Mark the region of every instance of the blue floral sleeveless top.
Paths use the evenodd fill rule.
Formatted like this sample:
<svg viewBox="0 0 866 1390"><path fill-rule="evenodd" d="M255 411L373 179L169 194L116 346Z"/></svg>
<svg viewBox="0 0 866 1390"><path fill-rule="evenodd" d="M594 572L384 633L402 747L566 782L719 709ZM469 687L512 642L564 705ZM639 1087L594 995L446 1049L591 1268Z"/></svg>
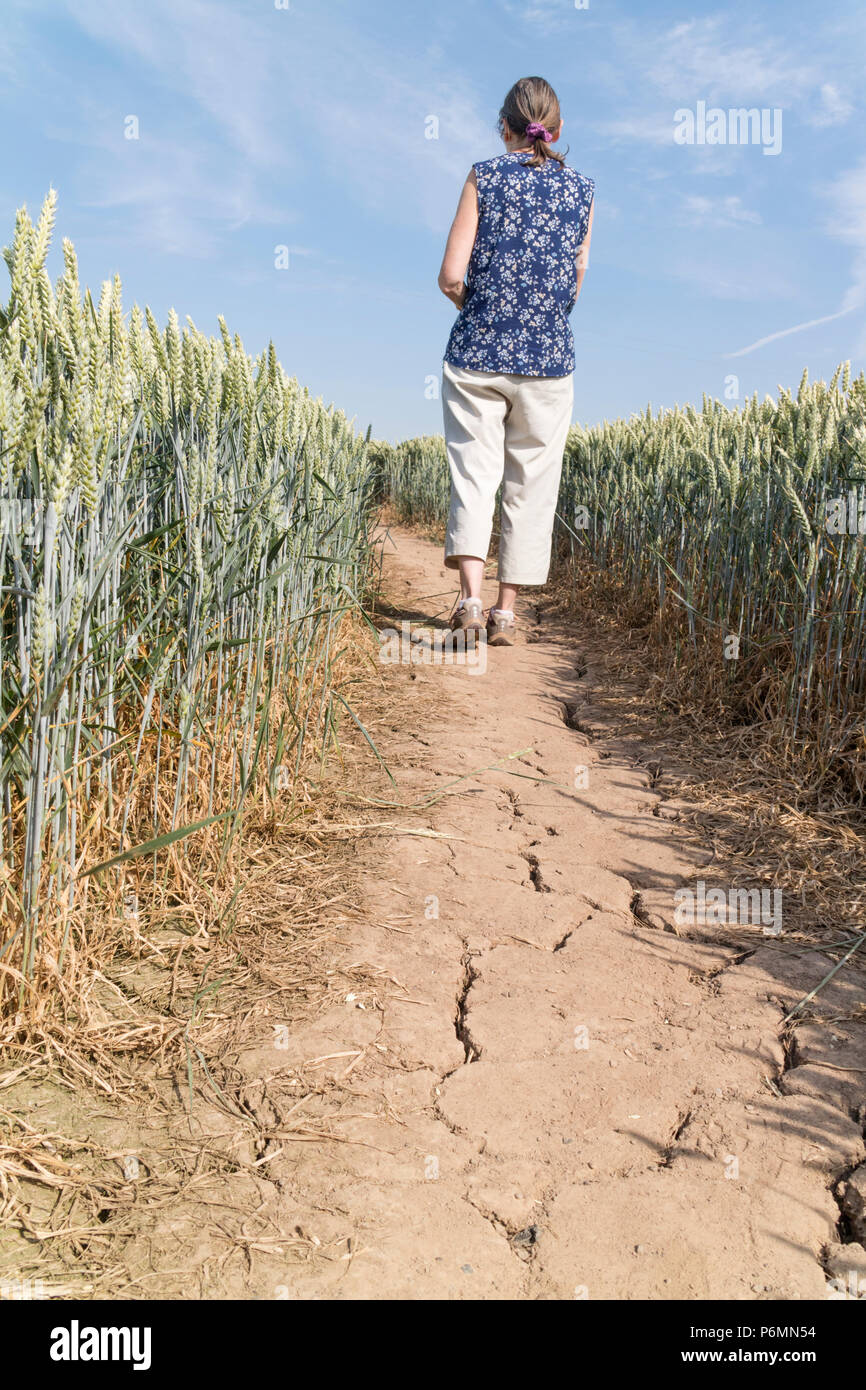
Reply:
<svg viewBox="0 0 866 1390"><path fill-rule="evenodd" d="M586 237L595 184L592 179L552 159L535 169L526 163L526 151L517 151L473 164L478 186L479 223L468 271L466 299L451 332L444 359L452 365L475 370L541 376L565 376L575 371L574 342L568 319L575 302L578 248Z"/></svg>

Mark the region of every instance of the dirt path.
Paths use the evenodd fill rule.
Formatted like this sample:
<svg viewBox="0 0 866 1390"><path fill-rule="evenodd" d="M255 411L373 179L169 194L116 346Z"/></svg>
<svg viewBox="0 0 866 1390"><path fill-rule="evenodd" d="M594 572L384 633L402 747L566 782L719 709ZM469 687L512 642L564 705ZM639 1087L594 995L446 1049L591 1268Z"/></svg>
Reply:
<svg viewBox="0 0 866 1390"><path fill-rule="evenodd" d="M358 979L339 1006L290 1039L279 1065L313 1067L339 1101L341 1144L289 1146L268 1165L279 1186L264 1212L275 1230L295 1230L310 1257L286 1267L260 1247L246 1278L247 1296L309 1298L801 1299L826 1297L826 1269L862 1268L862 1246L836 1247L840 1211L831 1187L862 1160L863 1045L846 1026L813 1028L808 1047L787 1050L779 1040L782 1014L826 973L829 962L816 952L793 952L749 929L739 950L698 929L699 941L673 931L673 890L700 878L707 858L690 845L663 802L665 779L593 723L591 692L597 675L572 634L539 627L524 604L525 645L489 652L487 675L434 665L386 668L386 679L405 681L405 718L383 751L402 764L399 795L407 801L471 774L420 816L389 812L406 830L365 863L366 898L346 942L346 978ZM417 619L448 611L450 584L436 546L398 532L386 550L386 591L396 614ZM821 996L829 1017L850 1020L856 989L842 974ZM272 1045L240 1059L279 1093ZM474 772L531 746L533 751L500 770ZM588 787L572 790L578 765L587 768Z"/></svg>
<svg viewBox="0 0 866 1390"><path fill-rule="evenodd" d="M188 1116L182 1078L160 1080L162 1104L137 1120L64 1082L15 1100L35 1148L70 1126L69 1097L76 1099L77 1129L108 1147L95 1176L138 1154L150 1187L139 1195L135 1179L102 1201L98 1224L72 1207L62 1220L85 1244L64 1246L44 1189L23 1234L13 1232L1 1271L27 1270L36 1237L51 1256L50 1285L100 1297L311 1299L806 1299L827 1297L829 1277L866 1295L866 1164L866 1032L860 975L842 970L787 1034L781 1020L832 968L830 957L749 926L681 927L674 922L674 890L725 879L678 822L670 756L602 724L604 674L590 641L523 604L523 645L487 652L487 673L426 663L381 666L386 698L361 709L398 782L391 787L364 745L369 795L400 804L347 814L359 865L352 911L322 902L314 995L332 1000L305 1023L281 1021L294 951L310 952L302 935L281 934L280 923L297 888L273 878L273 903L260 902L266 953L246 960L258 983L219 1067L223 1104L203 1080ZM385 549L383 624L444 620L454 592L439 547L397 531Z"/></svg>

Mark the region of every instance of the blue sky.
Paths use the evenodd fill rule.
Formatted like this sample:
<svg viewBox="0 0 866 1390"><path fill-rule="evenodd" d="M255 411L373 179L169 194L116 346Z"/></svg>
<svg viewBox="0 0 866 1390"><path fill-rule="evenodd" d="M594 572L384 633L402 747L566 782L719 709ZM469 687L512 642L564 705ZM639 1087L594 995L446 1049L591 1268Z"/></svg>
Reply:
<svg viewBox="0 0 866 1390"><path fill-rule="evenodd" d="M500 152L494 121L506 89L520 76L540 73L560 92L570 162L597 180L592 262L572 321L577 345L575 417L585 422L724 393L728 375L737 374L740 396L797 384L803 368L825 378L846 357L861 371L866 353L866 153L864 147L866 8L860 0L818 6L798 0L718 4L538 0L114 0L4 0L0 52L0 210L6 242L22 201L35 213L51 184L60 194L53 269L60 270L59 237L73 238L86 284L121 273L126 305L148 303L163 323L171 305L211 333L221 312L252 354L273 339L286 370L383 438L439 431L441 404L429 396L429 380L438 376L453 311L435 287L445 237L469 164ZM759 144L677 144L673 114L701 103L724 109L750 107L782 110L782 152L767 156ZM289 247L287 270L274 265L278 246ZM137 118L139 139L125 139L129 116ZM426 139L431 115L438 119L438 139Z"/></svg>

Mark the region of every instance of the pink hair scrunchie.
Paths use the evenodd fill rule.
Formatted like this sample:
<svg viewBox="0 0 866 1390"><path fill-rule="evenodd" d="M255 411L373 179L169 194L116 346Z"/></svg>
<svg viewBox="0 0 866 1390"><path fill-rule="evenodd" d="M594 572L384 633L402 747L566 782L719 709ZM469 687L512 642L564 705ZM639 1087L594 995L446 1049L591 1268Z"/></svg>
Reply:
<svg viewBox="0 0 866 1390"><path fill-rule="evenodd" d="M546 143L551 143L552 139L552 135L544 126L537 122L530 122L526 128L525 135L529 138L534 140L539 138L543 139Z"/></svg>

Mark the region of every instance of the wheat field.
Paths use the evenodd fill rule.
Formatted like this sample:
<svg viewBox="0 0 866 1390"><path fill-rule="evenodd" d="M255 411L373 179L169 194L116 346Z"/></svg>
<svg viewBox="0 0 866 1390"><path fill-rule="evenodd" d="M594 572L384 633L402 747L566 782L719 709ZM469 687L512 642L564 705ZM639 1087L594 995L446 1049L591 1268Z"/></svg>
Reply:
<svg viewBox="0 0 866 1390"><path fill-rule="evenodd" d="M52 192L35 224L19 210L12 245L3 251L12 284L0 321L0 857L0 999L8 1016L23 1018L70 980L98 916L119 915L133 939L149 899L182 900L189 876L220 878L249 803L271 795L290 803L303 757L324 755L345 700L331 677L345 615L357 607L368 561L371 478L365 443L339 409L327 408L283 372L272 346L253 361L220 319L220 337L209 337L172 312L164 329L137 306L124 315L119 278L103 283L97 303L79 285L75 251L64 239L62 274L53 284L46 267L56 209Z"/></svg>

